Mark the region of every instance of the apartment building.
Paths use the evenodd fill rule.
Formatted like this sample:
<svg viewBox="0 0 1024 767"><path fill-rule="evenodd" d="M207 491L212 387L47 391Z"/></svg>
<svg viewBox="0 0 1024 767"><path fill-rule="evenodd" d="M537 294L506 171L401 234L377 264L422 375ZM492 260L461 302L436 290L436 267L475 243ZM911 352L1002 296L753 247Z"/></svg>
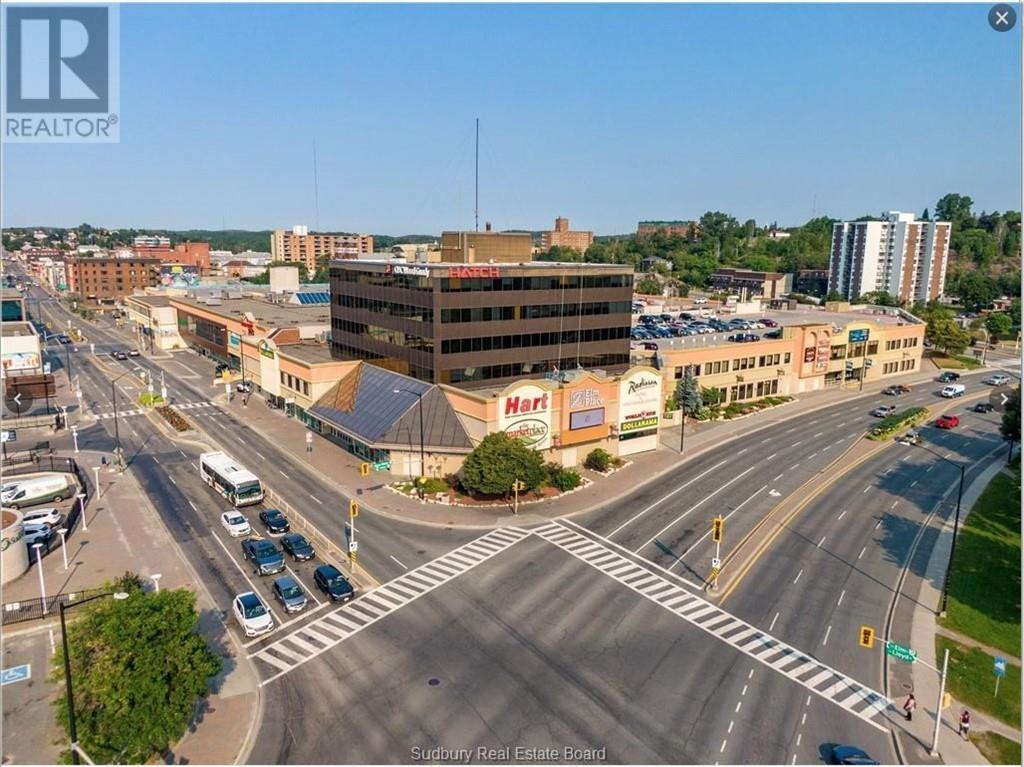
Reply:
<svg viewBox="0 0 1024 767"><path fill-rule="evenodd" d="M74 272L73 284L85 303L95 306L112 305L122 300L137 290L159 285L161 277L160 268L161 262L158 258L75 258L69 266Z"/></svg>
<svg viewBox="0 0 1024 767"><path fill-rule="evenodd" d="M580 253L584 253L594 241L593 231L576 231L570 230L568 218L558 217L555 221L554 229L541 234L541 248L547 250L555 246L573 249Z"/></svg>
<svg viewBox="0 0 1024 767"><path fill-rule="evenodd" d="M714 290L726 292L741 293L745 291L748 295L769 298L777 298L792 291L793 275L783 273L763 272L729 268L719 268L714 271L710 277L710 283Z"/></svg>
<svg viewBox="0 0 1024 767"><path fill-rule="evenodd" d="M271 234L271 249L272 261L279 261L303 263L311 273L333 259L355 259L364 254L372 254L374 250L373 236L360 234L310 233L307 226L295 226L289 231L278 229Z"/></svg>
<svg viewBox="0 0 1024 767"><path fill-rule="evenodd" d="M838 222L834 226L829 265L828 291L836 291L849 300L872 291L884 291L904 302L925 301L939 298L943 295L948 260L951 223L916 220L913 213L889 211L882 220Z"/></svg>

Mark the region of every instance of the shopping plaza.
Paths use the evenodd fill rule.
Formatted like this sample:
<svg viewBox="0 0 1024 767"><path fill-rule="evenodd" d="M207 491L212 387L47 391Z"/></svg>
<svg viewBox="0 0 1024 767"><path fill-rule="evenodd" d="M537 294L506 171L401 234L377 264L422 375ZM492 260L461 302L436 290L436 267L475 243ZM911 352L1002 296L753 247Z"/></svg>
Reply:
<svg viewBox="0 0 1024 767"><path fill-rule="evenodd" d="M126 299L125 308L147 350L191 348L229 365L235 379L250 381L254 393L362 459L403 475L441 476L458 469L465 456L487 434L504 430L564 466L578 465L597 446L617 457L658 449L666 399L674 393L678 380L690 372L702 387L719 389L726 403L879 381L920 370L925 324L901 309L836 303L823 308L782 304L788 308L758 311L779 323L778 337L737 344L720 334L658 340L658 350L630 349L632 273L629 267L554 263L479 265L333 261L330 286L296 286L279 293L215 289L191 289L172 294L154 289Z"/></svg>

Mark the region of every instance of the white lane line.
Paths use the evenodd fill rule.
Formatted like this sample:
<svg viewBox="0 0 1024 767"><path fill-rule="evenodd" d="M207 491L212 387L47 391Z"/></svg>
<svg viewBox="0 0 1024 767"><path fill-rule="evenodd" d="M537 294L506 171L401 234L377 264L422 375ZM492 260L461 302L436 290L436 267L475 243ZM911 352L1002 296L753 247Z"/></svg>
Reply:
<svg viewBox="0 0 1024 767"><path fill-rule="evenodd" d="M237 441L241 444L246 444L246 442L240 437L236 437Z"/></svg>
<svg viewBox="0 0 1024 767"><path fill-rule="evenodd" d="M859 555L858 556L858 561L861 557L862 558L866 551L866 545L861 551Z"/></svg>
<svg viewBox="0 0 1024 767"><path fill-rule="evenodd" d="M799 747L801 743L802 739L802 733L798 733L797 736L796 742L796 746Z"/></svg>
<svg viewBox="0 0 1024 767"><path fill-rule="evenodd" d="M179 449L179 453L183 456L181 457L187 457L187 456L184 451L183 451Z"/></svg>
<svg viewBox="0 0 1024 767"><path fill-rule="evenodd" d="M827 536L823 536L822 538L817 545L818 548L820 548L825 541Z"/></svg>
<svg viewBox="0 0 1024 767"><path fill-rule="evenodd" d="M750 678L751 680L754 673L754 669L752 667L748 674L748 681Z"/></svg>
<svg viewBox="0 0 1024 767"><path fill-rule="evenodd" d="M846 509L842 510L838 516L837 521L842 519L845 514L846 514Z"/></svg>
<svg viewBox="0 0 1024 767"><path fill-rule="evenodd" d="M805 705L808 706L810 705L811 701L811 695L808 695Z"/></svg>
<svg viewBox="0 0 1024 767"><path fill-rule="evenodd" d="M795 753L792 758L791 764L794 765L796 765L797 761L797 756Z"/></svg>
<svg viewBox="0 0 1024 767"><path fill-rule="evenodd" d="M790 467L790 471L792 471L799 467L800 465L799 461L798 463L797 463Z"/></svg>
<svg viewBox="0 0 1024 767"><path fill-rule="evenodd" d="M650 505L608 533L607 537L610 538L618 532L666 500L710 472L724 464L727 460L723 460L678 487Z"/></svg>
<svg viewBox="0 0 1024 767"><path fill-rule="evenodd" d="M404 569L408 569L407 566L402 563L402 562L392 555L389 555L390 558L400 566Z"/></svg>
<svg viewBox="0 0 1024 767"><path fill-rule="evenodd" d="M826 446L822 448L822 452L829 450L832 446L831 443L830 445L826 445Z"/></svg>
<svg viewBox="0 0 1024 767"><path fill-rule="evenodd" d="M793 442L792 447L800 446L798 445L802 444L802 441L798 441L794 443Z"/></svg>
<svg viewBox="0 0 1024 767"><path fill-rule="evenodd" d="M781 473L777 475L772 479L773 482L776 481L782 477L784 475Z"/></svg>
<svg viewBox="0 0 1024 767"><path fill-rule="evenodd" d="M279 473L287 479L290 479L289 475L279 469L278 468Z"/></svg>
<svg viewBox="0 0 1024 767"><path fill-rule="evenodd" d="M320 505L323 505L323 502L321 501L316 497L311 494L310 493L310 498Z"/></svg>
<svg viewBox="0 0 1024 767"><path fill-rule="evenodd" d="M910 487L915 487L918 481L919 480L914 480L910 485Z"/></svg>
<svg viewBox="0 0 1024 767"><path fill-rule="evenodd" d="M681 555L668 569L670 571L686 557L701 543L711 534L709 529L704 534ZM753 493L725 516L724 519L727 520L744 506L748 502L768 487L764 485Z"/></svg>
<svg viewBox="0 0 1024 767"><path fill-rule="evenodd" d="M727 744L727 740L723 740L720 749L720 753L724 752L725 749Z"/></svg>
<svg viewBox="0 0 1024 767"><path fill-rule="evenodd" d="M778 453L772 453L772 454L768 456L763 460L770 460L774 458L777 454Z"/></svg>
<svg viewBox="0 0 1024 767"><path fill-rule="evenodd" d="M934 467L934 465L930 465L925 471L925 473L927 473L931 471Z"/></svg>
<svg viewBox="0 0 1024 767"><path fill-rule="evenodd" d="M803 571L802 567L794 579L792 583L795 585L799 579L802 575Z"/></svg>
<svg viewBox="0 0 1024 767"><path fill-rule="evenodd" d="M837 428L844 426L847 423L845 422L841 422L836 425Z"/></svg>
<svg viewBox="0 0 1024 767"><path fill-rule="evenodd" d="M253 451L259 456L261 460L265 460L265 457L258 451Z"/></svg>
<svg viewBox="0 0 1024 767"><path fill-rule="evenodd" d="M850 433L847 437L847 439L851 439L857 436L858 434L858 432L852 432L854 433Z"/></svg>
<svg viewBox="0 0 1024 767"><path fill-rule="evenodd" d="M190 500L189 499L189 504L193 511L198 512L198 509L194 503Z"/></svg>
<svg viewBox="0 0 1024 767"><path fill-rule="evenodd" d="M158 464L160 464L158 457L154 456L153 455L153 460Z"/></svg>
<svg viewBox="0 0 1024 767"><path fill-rule="evenodd" d="M750 448L743 448L737 452L737 455L741 455L745 453Z"/></svg>
<svg viewBox="0 0 1024 767"><path fill-rule="evenodd" d="M898 503L898 499L897 501L895 501L891 504L890 509L895 509Z"/></svg>
<svg viewBox="0 0 1024 767"><path fill-rule="evenodd" d="M809 457L809 458L813 458L821 451L816 451L816 452L811 454Z"/></svg>
<svg viewBox="0 0 1024 767"><path fill-rule="evenodd" d="M777 620L779 617L780 613L778 612L777 611L771 622L769 628L769 632L773 631L775 625Z"/></svg>
<svg viewBox="0 0 1024 767"><path fill-rule="evenodd" d="M738 701L735 709L734 713L738 713L742 705L742 701Z"/></svg>
<svg viewBox="0 0 1024 767"><path fill-rule="evenodd" d="M826 633L822 642L822 646L828 645L827 644L830 634L832 626L830 624L827 628Z"/></svg>
<svg viewBox="0 0 1024 767"><path fill-rule="evenodd" d="M761 441L761 444L765 444L771 441L772 439L773 438L770 437L766 438Z"/></svg>
<svg viewBox="0 0 1024 767"><path fill-rule="evenodd" d="M844 589L841 593L841 594L837 602L837 607L841 606L843 599L845 596L846 590Z"/></svg>
<svg viewBox="0 0 1024 767"><path fill-rule="evenodd" d="M732 730L734 726L734 720L731 720L728 726L727 730L727 734L731 734Z"/></svg>
<svg viewBox="0 0 1024 767"><path fill-rule="evenodd" d="M814 433L813 438L817 438L821 436L822 436L823 432L819 432L815 434Z"/></svg>
<svg viewBox="0 0 1024 767"><path fill-rule="evenodd" d="M867 493L871 488L871 486L869 485L867 486L866 486L862 492L862 494Z"/></svg>
<svg viewBox="0 0 1024 767"><path fill-rule="evenodd" d="M881 526L882 522L882 521L880 518L879 520L876 524L875 528L876 530Z"/></svg>
<svg viewBox="0 0 1024 767"><path fill-rule="evenodd" d="M748 688L748 685L744 685L742 692L741 690L741 695L744 696L745 696L746 693Z"/></svg>
<svg viewBox="0 0 1024 767"><path fill-rule="evenodd" d="M172 483L172 484L177 485L177 483L173 476L174 475L167 475L168 480Z"/></svg>
<svg viewBox="0 0 1024 767"><path fill-rule="evenodd" d="M806 712L802 714L801 725L801 726L805 725L807 716Z"/></svg>
<svg viewBox="0 0 1024 767"><path fill-rule="evenodd" d="M198 471L198 466L195 461L191 462L190 462L194 469Z"/></svg>

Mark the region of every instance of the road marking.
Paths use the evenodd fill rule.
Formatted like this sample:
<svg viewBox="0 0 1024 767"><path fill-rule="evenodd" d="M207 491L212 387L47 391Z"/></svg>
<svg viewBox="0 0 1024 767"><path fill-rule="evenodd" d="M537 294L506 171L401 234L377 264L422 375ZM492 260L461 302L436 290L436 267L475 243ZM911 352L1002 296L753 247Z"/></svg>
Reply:
<svg viewBox="0 0 1024 767"><path fill-rule="evenodd" d="M310 493L310 498L320 505L323 505L323 502L321 501L316 497L311 494Z"/></svg>
<svg viewBox="0 0 1024 767"><path fill-rule="evenodd" d="M770 460L776 457L777 453L772 453L772 454L768 456L763 460Z"/></svg>
<svg viewBox="0 0 1024 767"><path fill-rule="evenodd" d="M801 726L805 725L807 716L806 712L802 714L801 725Z"/></svg>
<svg viewBox="0 0 1024 767"><path fill-rule="evenodd" d="M737 455L741 455L745 453L750 448L743 448L737 452Z"/></svg>
<svg viewBox="0 0 1024 767"><path fill-rule="evenodd" d="M802 441L798 441L794 443L793 443L791 447L795 447L800 445L801 443L802 445Z"/></svg>
<svg viewBox="0 0 1024 767"><path fill-rule="evenodd" d="M173 475L168 474L167 477L170 482L175 485L177 485L177 483L173 476Z"/></svg>
<svg viewBox="0 0 1024 767"><path fill-rule="evenodd" d="M862 492L862 494L864 494L868 492L871 488L871 485L867 485Z"/></svg>
<svg viewBox="0 0 1024 767"><path fill-rule="evenodd" d="M720 753L724 752L725 749L727 744L727 740L723 740L720 749Z"/></svg>
<svg viewBox="0 0 1024 767"><path fill-rule="evenodd" d="M802 575L803 571L803 568L801 568L797 575L794 579L792 583L795 585L799 579Z"/></svg>
<svg viewBox="0 0 1024 767"><path fill-rule="evenodd" d="M806 701L805 705L808 706L810 705L811 701L811 695L808 695Z"/></svg>
<svg viewBox="0 0 1024 767"><path fill-rule="evenodd" d="M831 445L825 445L827 446L823 447L821 452L823 452L828 450L833 446Z"/></svg>
<svg viewBox="0 0 1024 767"><path fill-rule="evenodd" d="M846 592L845 588L841 593L841 594L837 602L837 606L838 608L841 604L845 595Z"/></svg>
<svg viewBox="0 0 1024 767"><path fill-rule="evenodd" d="M827 628L826 633L822 642L822 646L828 645L827 644L830 634L832 626L831 627L831 623Z"/></svg>
<svg viewBox="0 0 1024 767"><path fill-rule="evenodd" d="M777 475L772 479L772 482L774 482L781 478L783 475L783 473L781 473Z"/></svg>
<svg viewBox="0 0 1024 767"><path fill-rule="evenodd" d="M845 514L846 514L846 509L842 510L838 516L837 521L842 519Z"/></svg>
<svg viewBox="0 0 1024 767"><path fill-rule="evenodd" d="M845 422L841 422L836 425L837 428L844 426L847 423Z"/></svg>
<svg viewBox="0 0 1024 767"><path fill-rule="evenodd" d="M891 504L890 509L895 509L898 503L898 499L897 501L895 501Z"/></svg>
<svg viewBox="0 0 1024 767"><path fill-rule="evenodd" d="M764 439L761 441L761 444L765 444L771 441L773 437L769 437Z"/></svg>
<svg viewBox="0 0 1024 767"><path fill-rule="evenodd" d="M258 451L253 450L258 455L261 460L265 460L265 457Z"/></svg>
<svg viewBox="0 0 1024 767"><path fill-rule="evenodd" d="M179 449L179 453L183 456L181 457L187 457L187 456L184 451L183 451Z"/></svg>
<svg viewBox="0 0 1024 767"><path fill-rule="evenodd" d="M750 678L751 680L754 673L754 669L752 668L751 668L748 674L748 681Z"/></svg>
<svg viewBox="0 0 1024 767"><path fill-rule="evenodd" d="M780 613L778 612L777 611L771 622L768 630L771 631L773 630Z"/></svg>
<svg viewBox="0 0 1024 767"><path fill-rule="evenodd" d="M193 511L197 512L199 511L195 504L190 500L188 502L191 507Z"/></svg>
<svg viewBox="0 0 1024 767"><path fill-rule="evenodd" d="M861 551L859 555L858 556L858 561L861 557L862 558L866 551L866 545Z"/></svg>
<svg viewBox="0 0 1024 767"><path fill-rule="evenodd" d="M825 541L827 536L823 536L822 538L817 545L818 548L820 548Z"/></svg>
<svg viewBox="0 0 1024 767"><path fill-rule="evenodd" d="M693 478L656 501L623 523L607 534L609 539L625 527L633 522L663 502L705 475L724 464L727 460L723 460Z"/></svg>
<svg viewBox="0 0 1024 767"><path fill-rule="evenodd" d="M815 434L814 434L812 438L817 438L821 436L822 436L823 432L819 432Z"/></svg>
<svg viewBox="0 0 1024 767"><path fill-rule="evenodd" d="M794 765L797 763L797 756L794 752L792 759L791 764Z"/></svg>
<svg viewBox="0 0 1024 767"><path fill-rule="evenodd" d="M927 473L931 471L934 467L934 465L930 465L927 469L926 467L925 473Z"/></svg>
<svg viewBox="0 0 1024 767"><path fill-rule="evenodd" d="M241 444L246 444L244 440L240 437L236 437L237 441Z"/></svg>
<svg viewBox="0 0 1024 767"><path fill-rule="evenodd" d="M154 456L153 455L153 460L158 464L160 464L158 457Z"/></svg>
<svg viewBox="0 0 1024 767"><path fill-rule="evenodd" d="M741 695L744 696L745 696L746 693L748 688L748 685L744 685L742 692L741 690Z"/></svg>
<svg viewBox="0 0 1024 767"><path fill-rule="evenodd" d="M400 566L404 569L408 570L407 566L395 557L393 555L389 555L390 558Z"/></svg>
<svg viewBox="0 0 1024 767"><path fill-rule="evenodd" d="M796 746L799 747L801 743L802 737L802 733L798 733L797 736L796 742Z"/></svg>
<svg viewBox="0 0 1024 767"><path fill-rule="evenodd" d="M876 529L877 530L881 525L883 520L879 519L874 529Z"/></svg>
<svg viewBox="0 0 1024 767"><path fill-rule="evenodd" d="M914 480L910 485L910 487L914 487L917 484L918 480Z"/></svg>
<svg viewBox="0 0 1024 767"><path fill-rule="evenodd" d="M742 705L742 701L738 701L735 709L734 713L738 713Z"/></svg>
<svg viewBox="0 0 1024 767"><path fill-rule="evenodd" d="M279 473L287 479L290 479L289 475L279 469L278 468Z"/></svg>
<svg viewBox="0 0 1024 767"><path fill-rule="evenodd" d="M731 720L728 726L727 730L727 734L731 734L732 730L734 726L734 720Z"/></svg>

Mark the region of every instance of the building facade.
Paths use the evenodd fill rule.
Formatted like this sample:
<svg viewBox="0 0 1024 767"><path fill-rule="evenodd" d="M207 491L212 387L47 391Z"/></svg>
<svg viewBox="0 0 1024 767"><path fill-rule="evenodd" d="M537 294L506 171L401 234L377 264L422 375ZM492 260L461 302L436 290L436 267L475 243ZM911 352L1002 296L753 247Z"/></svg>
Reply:
<svg viewBox="0 0 1024 767"><path fill-rule="evenodd" d="M507 232L492 232L488 222L484 232L448 231L442 233L440 258L440 262L449 264L466 263L486 264L490 263L509 264L528 263L532 258L532 237L529 233Z"/></svg>
<svg viewBox="0 0 1024 767"><path fill-rule="evenodd" d="M559 216L555 221L554 230L541 233L541 249L548 250L555 246L573 249L580 253L584 253L593 242L594 238L593 232L587 231L574 231L569 229L569 219Z"/></svg>
<svg viewBox="0 0 1024 767"><path fill-rule="evenodd" d="M296 262L304 264L310 273L333 259L355 259L364 254L373 254L374 248L372 235L353 234L311 233L306 226L294 226L291 231L275 230L271 236L271 253L272 261Z"/></svg>
<svg viewBox="0 0 1024 767"><path fill-rule="evenodd" d="M780 273L762 272L728 268L719 268L714 271L710 278L710 284L716 291L734 292L738 293L745 292L752 296L762 296L766 298L777 298L792 291L793 275Z"/></svg>
<svg viewBox="0 0 1024 767"><path fill-rule="evenodd" d="M836 291L849 301L868 292L883 291L905 302L926 301L940 298L944 292L951 228L950 222L916 220L914 214L890 210L883 220L848 222L839 222L834 225L829 264L828 292Z"/></svg>
<svg viewBox="0 0 1024 767"><path fill-rule="evenodd" d="M644 238L660 233L670 236L687 237L696 237L698 230L697 223L690 221L673 220L671 221L655 221L639 221L637 229L637 237Z"/></svg>
<svg viewBox="0 0 1024 767"><path fill-rule="evenodd" d="M424 381L468 387L490 385L579 367L617 372L628 366L633 274L630 266L552 263L469 265L447 263L414 265L338 261L331 264L331 350L338 359L359 359Z"/></svg>
<svg viewBox="0 0 1024 767"><path fill-rule="evenodd" d="M826 269L809 269L805 270L798 270L795 276L794 283L794 288L795 292L802 294L819 297L823 297L827 294L828 288L828 281L829 271Z"/></svg>
<svg viewBox="0 0 1024 767"><path fill-rule="evenodd" d="M158 285L160 281L160 260L155 258L137 258L77 258L73 259L74 281L74 289L82 298L85 303L96 307L118 303L135 291Z"/></svg>

